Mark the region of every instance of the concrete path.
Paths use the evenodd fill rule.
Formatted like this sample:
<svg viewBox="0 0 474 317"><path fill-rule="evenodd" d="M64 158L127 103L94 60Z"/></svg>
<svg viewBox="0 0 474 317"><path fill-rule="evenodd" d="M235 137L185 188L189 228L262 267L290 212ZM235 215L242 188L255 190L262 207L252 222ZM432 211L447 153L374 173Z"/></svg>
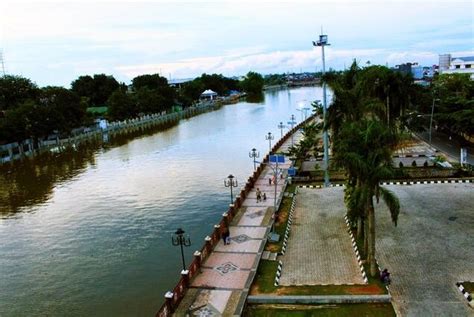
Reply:
<svg viewBox="0 0 474 317"><path fill-rule="evenodd" d="M309 285L338 284L364 284L364 280L354 251L344 218L345 210L344 203L337 193L341 192L341 188L307 189L299 187L296 199L296 203L291 230L285 255L278 258L283 262L280 285Z"/></svg>
<svg viewBox="0 0 474 317"><path fill-rule="evenodd" d="M249 289L254 277L271 227L274 202L275 197L278 203L281 199L286 180L278 179L275 196L275 185L270 185L269 180L273 175L272 169L267 166L261 174L254 187L245 200L229 227L231 241L230 245L224 245L222 239L217 245L203 264L201 272L191 281L191 286L174 314L176 316L236 316L241 314ZM257 202L256 195L257 188L266 195L266 200ZM280 151L286 151L291 144L291 138L280 147ZM286 156L286 163L278 166L284 170L289 167L291 162ZM294 134L294 143L303 137L299 131Z"/></svg>

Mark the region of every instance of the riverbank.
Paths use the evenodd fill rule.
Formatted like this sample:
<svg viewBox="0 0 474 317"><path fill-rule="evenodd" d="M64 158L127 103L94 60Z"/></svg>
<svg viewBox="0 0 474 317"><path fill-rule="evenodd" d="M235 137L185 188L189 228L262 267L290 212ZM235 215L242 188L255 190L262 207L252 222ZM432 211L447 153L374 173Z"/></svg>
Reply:
<svg viewBox="0 0 474 317"><path fill-rule="evenodd" d="M0 145L0 164L35 156L48 151L56 153L61 152L70 147L75 148L84 142L93 139L102 139L106 140L110 137L117 134L126 134L155 127L162 127L177 124L180 120L185 119L210 111L218 109L223 105L234 103L245 97L245 93L221 98L216 100L201 102L183 110L171 113L146 115L136 118L120 121L112 122L103 127L99 127L87 128L85 132L60 139L59 137L53 140L41 140L36 143L29 139L19 143L18 142L2 145Z"/></svg>

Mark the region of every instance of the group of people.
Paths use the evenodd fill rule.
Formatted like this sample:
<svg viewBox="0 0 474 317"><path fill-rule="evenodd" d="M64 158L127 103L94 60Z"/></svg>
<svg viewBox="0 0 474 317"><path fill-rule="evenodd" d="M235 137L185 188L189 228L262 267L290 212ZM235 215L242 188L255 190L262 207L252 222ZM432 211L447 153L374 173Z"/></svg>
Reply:
<svg viewBox="0 0 474 317"><path fill-rule="evenodd" d="M266 193L262 193L259 188L257 188L256 193L257 202L259 202L263 200L264 201L266 201Z"/></svg>

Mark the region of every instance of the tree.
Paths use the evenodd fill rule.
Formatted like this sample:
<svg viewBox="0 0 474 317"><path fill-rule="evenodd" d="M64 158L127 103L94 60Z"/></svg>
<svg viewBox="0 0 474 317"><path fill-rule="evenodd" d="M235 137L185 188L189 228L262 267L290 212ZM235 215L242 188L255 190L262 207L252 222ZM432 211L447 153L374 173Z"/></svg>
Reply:
<svg viewBox="0 0 474 317"><path fill-rule="evenodd" d="M138 112L147 114L156 113L160 112L167 109L166 101L164 97L155 89L151 89L147 87L141 87L135 94L135 99Z"/></svg>
<svg viewBox="0 0 474 317"><path fill-rule="evenodd" d="M33 100L37 98L38 94L38 87L29 79L19 76L7 75L0 78L0 111L14 108L29 99Z"/></svg>
<svg viewBox="0 0 474 317"><path fill-rule="evenodd" d="M89 106L100 106L105 105L106 101L114 91L120 87L120 84L116 81L114 77L103 74L96 74L92 77L88 75L80 77L71 83L71 90L75 92L78 96L87 98Z"/></svg>
<svg viewBox="0 0 474 317"><path fill-rule="evenodd" d="M378 202L380 197L387 203L392 216L392 220L396 224L399 211L399 203L397 197L379 185L381 180L392 176L392 155L398 140L398 125L396 121L399 116L395 116L390 119L390 108L384 99L389 95L380 95L375 91L369 90L367 83L378 77L382 79L387 70L382 68L367 67L362 71L354 61L349 70L339 74L331 73L323 78L333 89L333 103L329 109L328 124L324 129L331 129L333 138L333 165L345 169L348 177L347 186L344 197L348 211L348 216L352 221L357 220L357 228L358 236L364 236L364 253L370 266L370 272L373 277L376 273L375 250L375 212L373 198Z"/></svg>
<svg viewBox="0 0 474 317"><path fill-rule="evenodd" d="M109 98L107 102L108 106L108 114L111 120L122 120L136 116L138 112L135 105L133 98L126 92L118 88Z"/></svg>
<svg viewBox="0 0 474 317"><path fill-rule="evenodd" d="M48 108L49 115L48 120L50 120L51 126L60 132L68 135L74 127L75 128L82 126L86 117L86 104L82 102L80 97L72 91L61 87L53 87L49 86L41 89L40 103L43 107Z"/></svg>
<svg viewBox="0 0 474 317"><path fill-rule="evenodd" d="M150 75L148 74L135 77L132 81L132 86L135 93L140 94L140 99L142 99L142 103L145 102L143 98L148 99L148 103L154 102L157 104L153 105L149 104L147 109L155 108L159 111L171 109L174 104L175 96L175 90L169 86L166 78L162 77L158 74ZM151 101L151 97L155 99L155 101Z"/></svg>
<svg viewBox="0 0 474 317"><path fill-rule="evenodd" d="M259 94L261 93L263 89L264 81L263 77L259 73L253 72L248 72L244 80L240 83L240 86L246 93L251 94Z"/></svg>

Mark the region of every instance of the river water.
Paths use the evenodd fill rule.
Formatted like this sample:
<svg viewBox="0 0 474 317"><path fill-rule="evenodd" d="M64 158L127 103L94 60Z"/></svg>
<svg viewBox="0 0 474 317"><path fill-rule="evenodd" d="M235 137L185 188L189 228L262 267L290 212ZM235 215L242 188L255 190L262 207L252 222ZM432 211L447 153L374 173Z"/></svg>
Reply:
<svg viewBox="0 0 474 317"><path fill-rule="evenodd" d="M166 130L130 139L117 139L108 144L90 144L70 153L25 161L10 167L2 166L0 177L0 316L152 316L162 304L165 292L173 288L179 278L181 263L179 247L172 246L170 236L180 226L190 235L192 246L185 249L187 264L192 257L192 253L202 247L205 237L220 220L230 201L229 189L223 186L224 178L231 173L237 177L240 187L251 174L254 166L247 153L255 146L263 157L269 148L265 136L270 130L278 139L281 135L277 125L282 120L285 124L293 113L299 122L302 116L296 109L300 101L305 100L308 107L310 101L323 98L320 86L265 92L263 101L258 103L241 102L182 121L177 125Z"/></svg>

